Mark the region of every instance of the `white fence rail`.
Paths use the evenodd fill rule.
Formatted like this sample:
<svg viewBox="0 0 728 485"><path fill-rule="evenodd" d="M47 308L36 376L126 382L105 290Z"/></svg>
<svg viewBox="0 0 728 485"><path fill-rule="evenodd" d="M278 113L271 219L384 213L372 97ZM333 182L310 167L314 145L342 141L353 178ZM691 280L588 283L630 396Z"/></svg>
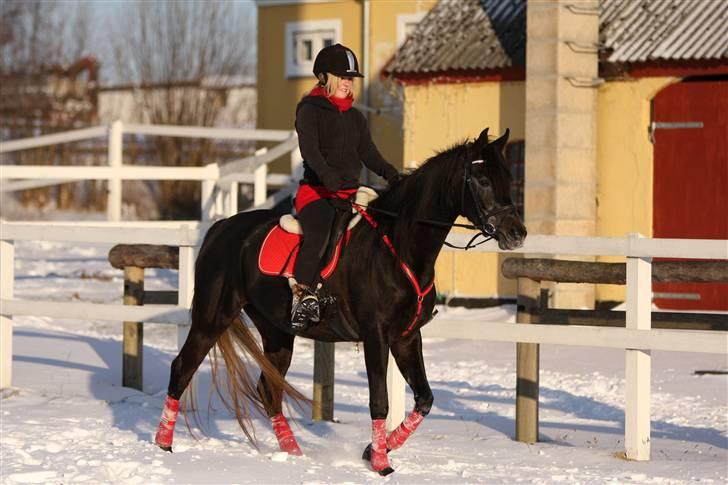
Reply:
<svg viewBox="0 0 728 485"><path fill-rule="evenodd" d="M240 183L254 184L253 207L270 207L292 192L292 186L301 174L301 160L295 132L280 130L255 130L159 125L125 124L118 120L107 125L0 143L0 154L41 147L102 137L107 137L108 153L108 166L88 166L0 165L0 191L13 191L59 184L70 181L93 180L108 180L107 221L120 221L122 210L122 180L189 180L202 182L202 220L211 220L218 216L228 216L237 212L237 196ZM123 166L123 134L238 140L274 141L280 143L269 150L261 149L254 155L220 165L214 163L200 167ZM291 175L268 174L267 164L289 153L291 160ZM268 185L283 187L284 194L267 197Z"/></svg>

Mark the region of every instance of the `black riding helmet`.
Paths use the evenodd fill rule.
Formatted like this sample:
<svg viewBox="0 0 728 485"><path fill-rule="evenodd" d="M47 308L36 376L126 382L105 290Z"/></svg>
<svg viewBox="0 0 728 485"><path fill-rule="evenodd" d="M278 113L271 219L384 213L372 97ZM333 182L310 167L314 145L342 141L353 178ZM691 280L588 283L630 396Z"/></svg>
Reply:
<svg viewBox="0 0 728 485"><path fill-rule="evenodd" d="M314 62L313 73L322 83L326 83L325 74L330 73L340 77L364 77L359 71L358 59L352 50L338 43L324 48L318 53Z"/></svg>

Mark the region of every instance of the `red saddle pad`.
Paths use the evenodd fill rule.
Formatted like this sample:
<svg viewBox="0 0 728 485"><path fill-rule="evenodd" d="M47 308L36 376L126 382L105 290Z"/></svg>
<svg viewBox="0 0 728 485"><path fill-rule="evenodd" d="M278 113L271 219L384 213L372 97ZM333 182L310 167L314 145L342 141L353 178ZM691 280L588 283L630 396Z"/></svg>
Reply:
<svg viewBox="0 0 728 485"><path fill-rule="evenodd" d="M284 230L279 225L275 225L268 233L261 247L258 260L259 269L264 275L291 277L293 276L293 270L298 254L302 237L301 235L290 233ZM321 272L322 279L326 279L332 274L338 263L343 237L337 245L336 249L331 259Z"/></svg>

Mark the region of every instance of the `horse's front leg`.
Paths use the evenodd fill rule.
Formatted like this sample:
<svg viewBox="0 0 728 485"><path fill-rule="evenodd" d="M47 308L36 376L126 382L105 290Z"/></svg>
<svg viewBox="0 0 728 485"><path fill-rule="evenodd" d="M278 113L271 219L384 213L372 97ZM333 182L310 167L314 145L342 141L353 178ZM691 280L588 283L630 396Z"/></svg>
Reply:
<svg viewBox="0 0 728 485"><path fill-rule="evenodd" d="M373 470L384 476L393 472L387 457L386 434L386 420L388 412L388 400L386 382L388 351L383 335L376 330L364 340L364 350L370 396L369 403L372 425L372 436L370 462Z"/></svg>
<svg viewBox="0 0 728 485"><path fill-rule="evenodd" d="M426 375L422 351L422 342L421 335L419 331L406 338L397 340L391 344L391 351L400 371L412 390L414 395L415 405L413 410L399 426L387 436L386 443L389 450L400 448L408 438L417 428L430 411L434 398Z"/></svg>

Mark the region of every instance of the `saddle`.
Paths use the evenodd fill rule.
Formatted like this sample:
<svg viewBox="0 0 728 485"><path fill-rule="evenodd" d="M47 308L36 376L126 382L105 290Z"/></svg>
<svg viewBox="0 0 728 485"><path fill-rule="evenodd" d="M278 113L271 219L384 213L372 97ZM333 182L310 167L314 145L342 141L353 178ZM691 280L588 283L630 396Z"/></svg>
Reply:
<svg viewBox="0 0 728 485"><path fill-rule="evenodd" d="M286 214L280 218L279 223L270 230L266 236L259 252L258 265L260 272L265 275L272 276L293 277L293 271L303 235L299 222L292 214ZM337 266L343 245L348 242L351 229L361 220L361 216L353 207L351 211L337 213L329 243L322 259L323 268L320 273L323 280L329 278ZM360 186L356 194L355 203L365 207L379 195L371 187ZM346 238L342 237L346 232Z"/></svg>

